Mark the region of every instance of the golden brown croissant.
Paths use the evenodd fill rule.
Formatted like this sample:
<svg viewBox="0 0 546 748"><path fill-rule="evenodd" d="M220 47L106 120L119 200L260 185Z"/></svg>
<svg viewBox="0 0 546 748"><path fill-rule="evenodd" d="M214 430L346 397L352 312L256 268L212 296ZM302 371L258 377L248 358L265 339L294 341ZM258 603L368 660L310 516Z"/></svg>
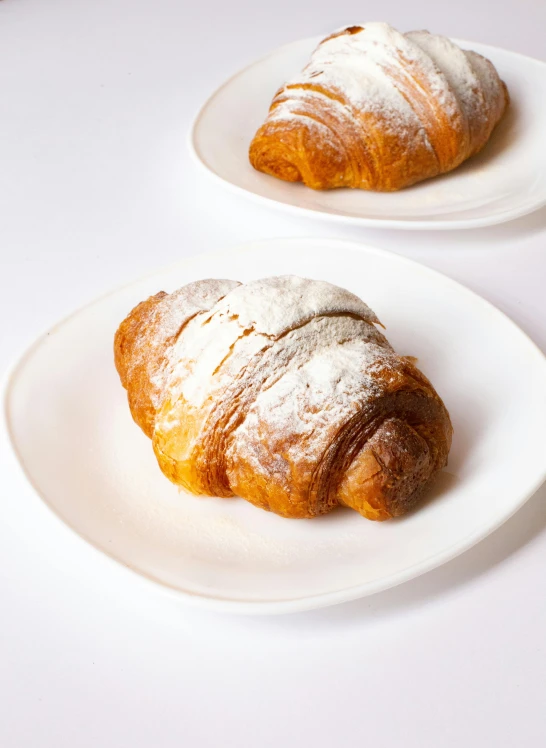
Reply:
<svg viewBox="0 0 546 748"><path fill-rule="evenodd" d="M255 169L288 181L300 181L315 189L346 187L383 191L397 190L433 176L450 171L483 148L508 105L508 92L491 62L473 51L462 50L447 38L420 31L403 34L383 22L345 28L322 41L304 70L280 89L274 97L267 119L257 132L250 146L250 160Z"/></svg>
<svg viewBox="0 0 546 748"><path fill-rule="evenodd" d="M345 505L372 519L386 519L409 511L438 470L446 464L452 430L447 410L426 377L406 358L398 356L377 328L377 317L357 296L328 283L284 275L242 284L224 280L196 281L169 295L161 293L138 305L121 324L115 336L115 362L135 420L150 437L161 469L170 480L193 493L226 497L238 495L258 506L286 517L311 517L329 512L337 505Z"/></svg>

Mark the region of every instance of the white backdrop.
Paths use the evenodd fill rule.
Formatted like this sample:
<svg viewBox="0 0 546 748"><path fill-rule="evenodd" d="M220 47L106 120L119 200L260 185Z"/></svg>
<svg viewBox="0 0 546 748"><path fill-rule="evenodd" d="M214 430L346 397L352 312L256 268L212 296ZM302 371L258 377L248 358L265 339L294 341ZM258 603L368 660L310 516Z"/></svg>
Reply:
<svg viewBox="0 0 546 748"><path fill-rule="evenodd" d="M546 487L498 532L461 558L398 589L332 609L283 618L251 619L196 612L130 578L93 552L53 519L27 486L3 443L0 452L2 519L0 526L0 746L12 747L209 746L376 746L535 748L546 743ZM462 281L504 310L546 351L546 209L503 226L457 233L373 231L287 217L228 194L195 170L184 147L187 128L199 105L224 78L281 43L365 20L387 20L402 30L419 28L493 44L545 59L546 4L541 0L460 0L456 2L385 0L377 8L350 0L341 3L279 0L268 5L245 0L190 3L186 0L0 0L0 180L1 326L0 372L38 334L67 313L110 288L183 256L270 236L325 235L357 239L405 254Z"/></svg>

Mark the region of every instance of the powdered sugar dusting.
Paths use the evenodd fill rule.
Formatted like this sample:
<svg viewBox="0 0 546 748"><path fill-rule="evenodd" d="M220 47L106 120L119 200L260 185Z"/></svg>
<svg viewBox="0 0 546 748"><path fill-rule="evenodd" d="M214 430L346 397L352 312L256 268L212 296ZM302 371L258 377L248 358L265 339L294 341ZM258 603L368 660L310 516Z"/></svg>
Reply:
<svg viewBox="0 0 546 748"><path fill-rule="evenodd" d="M406 35L428 55L442 72L455 94L464 113L471 141L469 150L474 151L483 145L484 136L488 136L488 131L483 129L483 124L492 114L495 120L501 114L500 110L496 116L492 109L492 102L504 102L501 82L492 65L475 53L470 53L461 49L450 40L443 36L433 35L426 31L417 31ZM472 56L478 58L476 64L472 65Z"/></svg>
<svg viewBox="0 0 546 748"><path fill-rule="evenodd" d="M240 284L236 281L229 280L207 279L191 283L165 296L158 304L156 308L157 320L155 335L151 342L162 342L176 335L186 322L197 313L208 310L227 293Z"/></svg>
<svg viewBox="0 0 546 748"><path fill-rule="evenodd" d="M354 106L359 112L369 112L381 115L385 120L385 125L394 129L406 127L419 128L420 124L415 102L410 103L404 93L404 80L407 76L406 67L408 63L418 65L422 74L426 77L429 87L445 108L457 110L457 102L442 72L425 52L407 36L400 33L386 23L362 23L361 30L353 33L339 33L323 41L314 52L308 66L285 85L279 103L273 109L271 118L287 118L291 107L290 100L300 98L327 98L322 91L296 87L312 85L340 93L344 101L340 103L349 113ZM329 106L339 106L335 99L330 99Z"/></svg>
<svg viewBox="0 0 546 748"><path fill-rule="evenodd" d="M425 149L437 153L442 169L451 164L455 154L438 152L436 140L438 117L447 116L453 129L460 133L462 147L468 155L481 147L490 134L490 128L482 128L490 112L495 115L494 123L501 116L505 101L500 80L492 64L474 53L463 51L447 38L424 31L416 31L403 34L385 23L372 22L340 30L320 43L304 70L288 81L274 99L268 121L303 122L311 129L321 125L321 137L334 144L333 134L326 134L330 128L308 116L309 111L330 111L339 122L349 122L358 133L366 113L380 120L383 131L394 133L403 140L406 153L417 147L417 139ZM360 135L367 140L367 147L374 152L375 146L370 130Z"/></svg>
<svg viewBox="0 0 546 748"><path fill-rule="evenodd" d="M319 315L339 313L354 314L371 323L378 323L377 318L370 308L358 297L346 290L324 281L313 281L295 276L286 275L252 281L236 289L215 306L212 314L223 314L237 316L240 325L244 328L251 327L260 334L276 336Z"/></svg>
<svg viewBox="0 0 546 748"><path fill-rule="evenodd" d="M478 102L477 97L480 92L480 83L464 52L449 39L443 36L431 34L427 31L414 31L406 33L405 37L422 50L431 60L436 67L444 76L457 97L459 102L468 113L475 108Z"/></svg>
<svg viewBox="0 0 546 748"><path fill-rule="evenodd" d="M211 388L219 391L260 351L269 347L274 339L322 315L344 314L356 316L366 323L364 327L378 335L370 325L378 321L371 309L354 294L324 281L312 281L294 276L280 276L253 281L233 289L207 313L191 320L169 354L169 362L165 370L165 383L171 401L182 397L196 408L202 408L205 401L211 397ZM175 427L177 418L171 411L169 418L170 428Z"/></svg>
<svg viewBox="0 0 546 748"><path fill-rule="evenodd" d="M215 495L240 494L238 479L244 480L249 465L256 476L275 475L278 483L291 491L298 482L304 486L300 495L304 495L320 456L346 421L382 392L380 381L389 382L372 374L377 365L395 372L401 361L374 325L375 315L358 297L328 283L286 276L253 281L232 290L207 313L196 316L186 326L171 350L164 386L165 407L160 409L155 426L156 436L167 446L169 459L193 467L190 488Z"/></svg>
<svg viewBox="0 0 546 748"><path fill-rule="evenodd" d="M302 103L295 98L283 101L282 106L275 107L271 112L268 119L274 122L276 121L281 122L285 121L299 123L303 123L309 128L318 131L318 135L322 142L334 147L339 147L338 140L330 128L323 123L300 111Z"/></svg>
<svg viewBox="0 0 546 748"><path fill-rule="evenodd" d="M470 63L480 83L486 106L491 116L497 119L501 116L504 106L505 101L502 90L502 83L494 67L490 61L473 51L465 51L465 55Z"/></svg>
<svg viewBox="0 0 546 748"><path fill-rule="evenodd" d="M166 345L171 344L184 326L191 319L200 313L207 311L227 293L240 284L236 281L212 279L207 279L191 283L172 293L164 296L155 306L152 313L153 317L148 323L148 334L146 338L146 345L141 347L134 357L132 365L141 365L142 359L147 358L150 363L150 380L153 386L152 396L152 402L157 406L160 400L163 388L166 360L158 351L162 352Z"/></svg>
<svg viewBox="0 0 546 748"><path fill-rule="evenodd" d="M300 482L309 483L317 463L317 455L323 454L343 425L367 403L381 395L384 387L370 374L380 361L384 366L395 365L397 356L391 349L365 339L357 338L343 342L338 339L325 347L318 346L313 350L307 349L304 362L297 366L290 366L272 386L261 390L251 407L242 425L236 430L228 454L230 482L237 485L239 471L245 471L249 465L257 477L266 476L274 472L276 480L290 491L296 473Z"/></svg>

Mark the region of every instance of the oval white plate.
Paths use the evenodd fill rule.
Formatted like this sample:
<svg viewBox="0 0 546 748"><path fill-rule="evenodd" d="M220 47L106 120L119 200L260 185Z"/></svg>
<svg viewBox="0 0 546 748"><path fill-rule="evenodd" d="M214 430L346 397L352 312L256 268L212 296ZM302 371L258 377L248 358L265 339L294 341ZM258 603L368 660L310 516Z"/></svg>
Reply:
<svg viewBox="0 0 546 748"><path fill-rule="evenodd" d="M254 134L266 116L272 97L280 85L304 66L321 37L290 43L237 74L214 93L197 116L190 137L190 149L199 164L224 184L256 200L294 212L368 226L411 229L445 229L478 227L502 222L524 215L546 203L546 64L508 51L477 43L454 40L464 48L473 49L490 59L509 88L512 104L483 152L450 174L435 178L396 193L378 193L346 189L317 192L298 184L289 183L255 171L248 161L248 148Z"/></svg>
<svg viewBox="0 0 546 748"><path fill-rule="evenodd" d="M297 611L350 600L399 584L447 561L483 538L519 508L545 478L544 427L546 420L546 359L526 336L494 307L446 277L392 253L339 241L293 239L257 243L238 250L194 258L129 285L79 311L41 338L15 367L6 391L7 422L14 447L28 478L51 509L87 541L140 574L178 592L183 597L200 605L249 613ZM375 524L346 509L315 520L287 520L257 509L241 499L198 498L179 493L158 470L149 441L133 422L113 364L112 341L117 325L137 302L162 289L170 291L194 279L213 276L244 280L287 272L330 280L364 297L387 327L388 336L400 354L415 355L445 401L454 421L455 437L448 467L421 508L406 518Z"/></svg>

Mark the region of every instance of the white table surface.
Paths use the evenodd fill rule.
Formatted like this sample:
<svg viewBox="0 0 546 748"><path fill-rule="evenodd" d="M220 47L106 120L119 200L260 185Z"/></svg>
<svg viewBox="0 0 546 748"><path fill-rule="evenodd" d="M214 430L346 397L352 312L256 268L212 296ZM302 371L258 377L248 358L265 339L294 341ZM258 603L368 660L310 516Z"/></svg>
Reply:
<svg viewBox="0 0 546 748"><path fill-rule="evenodd" d="M293 748L343 746L461 748L537 748L546 744L546 487L542 488L514 518L474 549L449 564L399 588L353 603L307 614L255 619L199 612L150 588L105 560L52 518L25 482L4 443L0 451L0 745L4 747L227 746ZM0 1L0 313L1 325L0 372L42 331L76 307L154 267L191 254L271 236L327 235L357 239L408 255L468 285L505 311L546 351L546 209L508 224L476 231L411 233L360 229L287 217L229 194L196 171L186 153L185 138L192 117L206 96L228 75L279 44L353 22L384 19L403 30L420 28L506 47L545 59L546 2L538 0L383 1L378 9L360 2L219 0L4 0Z"/></svg>

